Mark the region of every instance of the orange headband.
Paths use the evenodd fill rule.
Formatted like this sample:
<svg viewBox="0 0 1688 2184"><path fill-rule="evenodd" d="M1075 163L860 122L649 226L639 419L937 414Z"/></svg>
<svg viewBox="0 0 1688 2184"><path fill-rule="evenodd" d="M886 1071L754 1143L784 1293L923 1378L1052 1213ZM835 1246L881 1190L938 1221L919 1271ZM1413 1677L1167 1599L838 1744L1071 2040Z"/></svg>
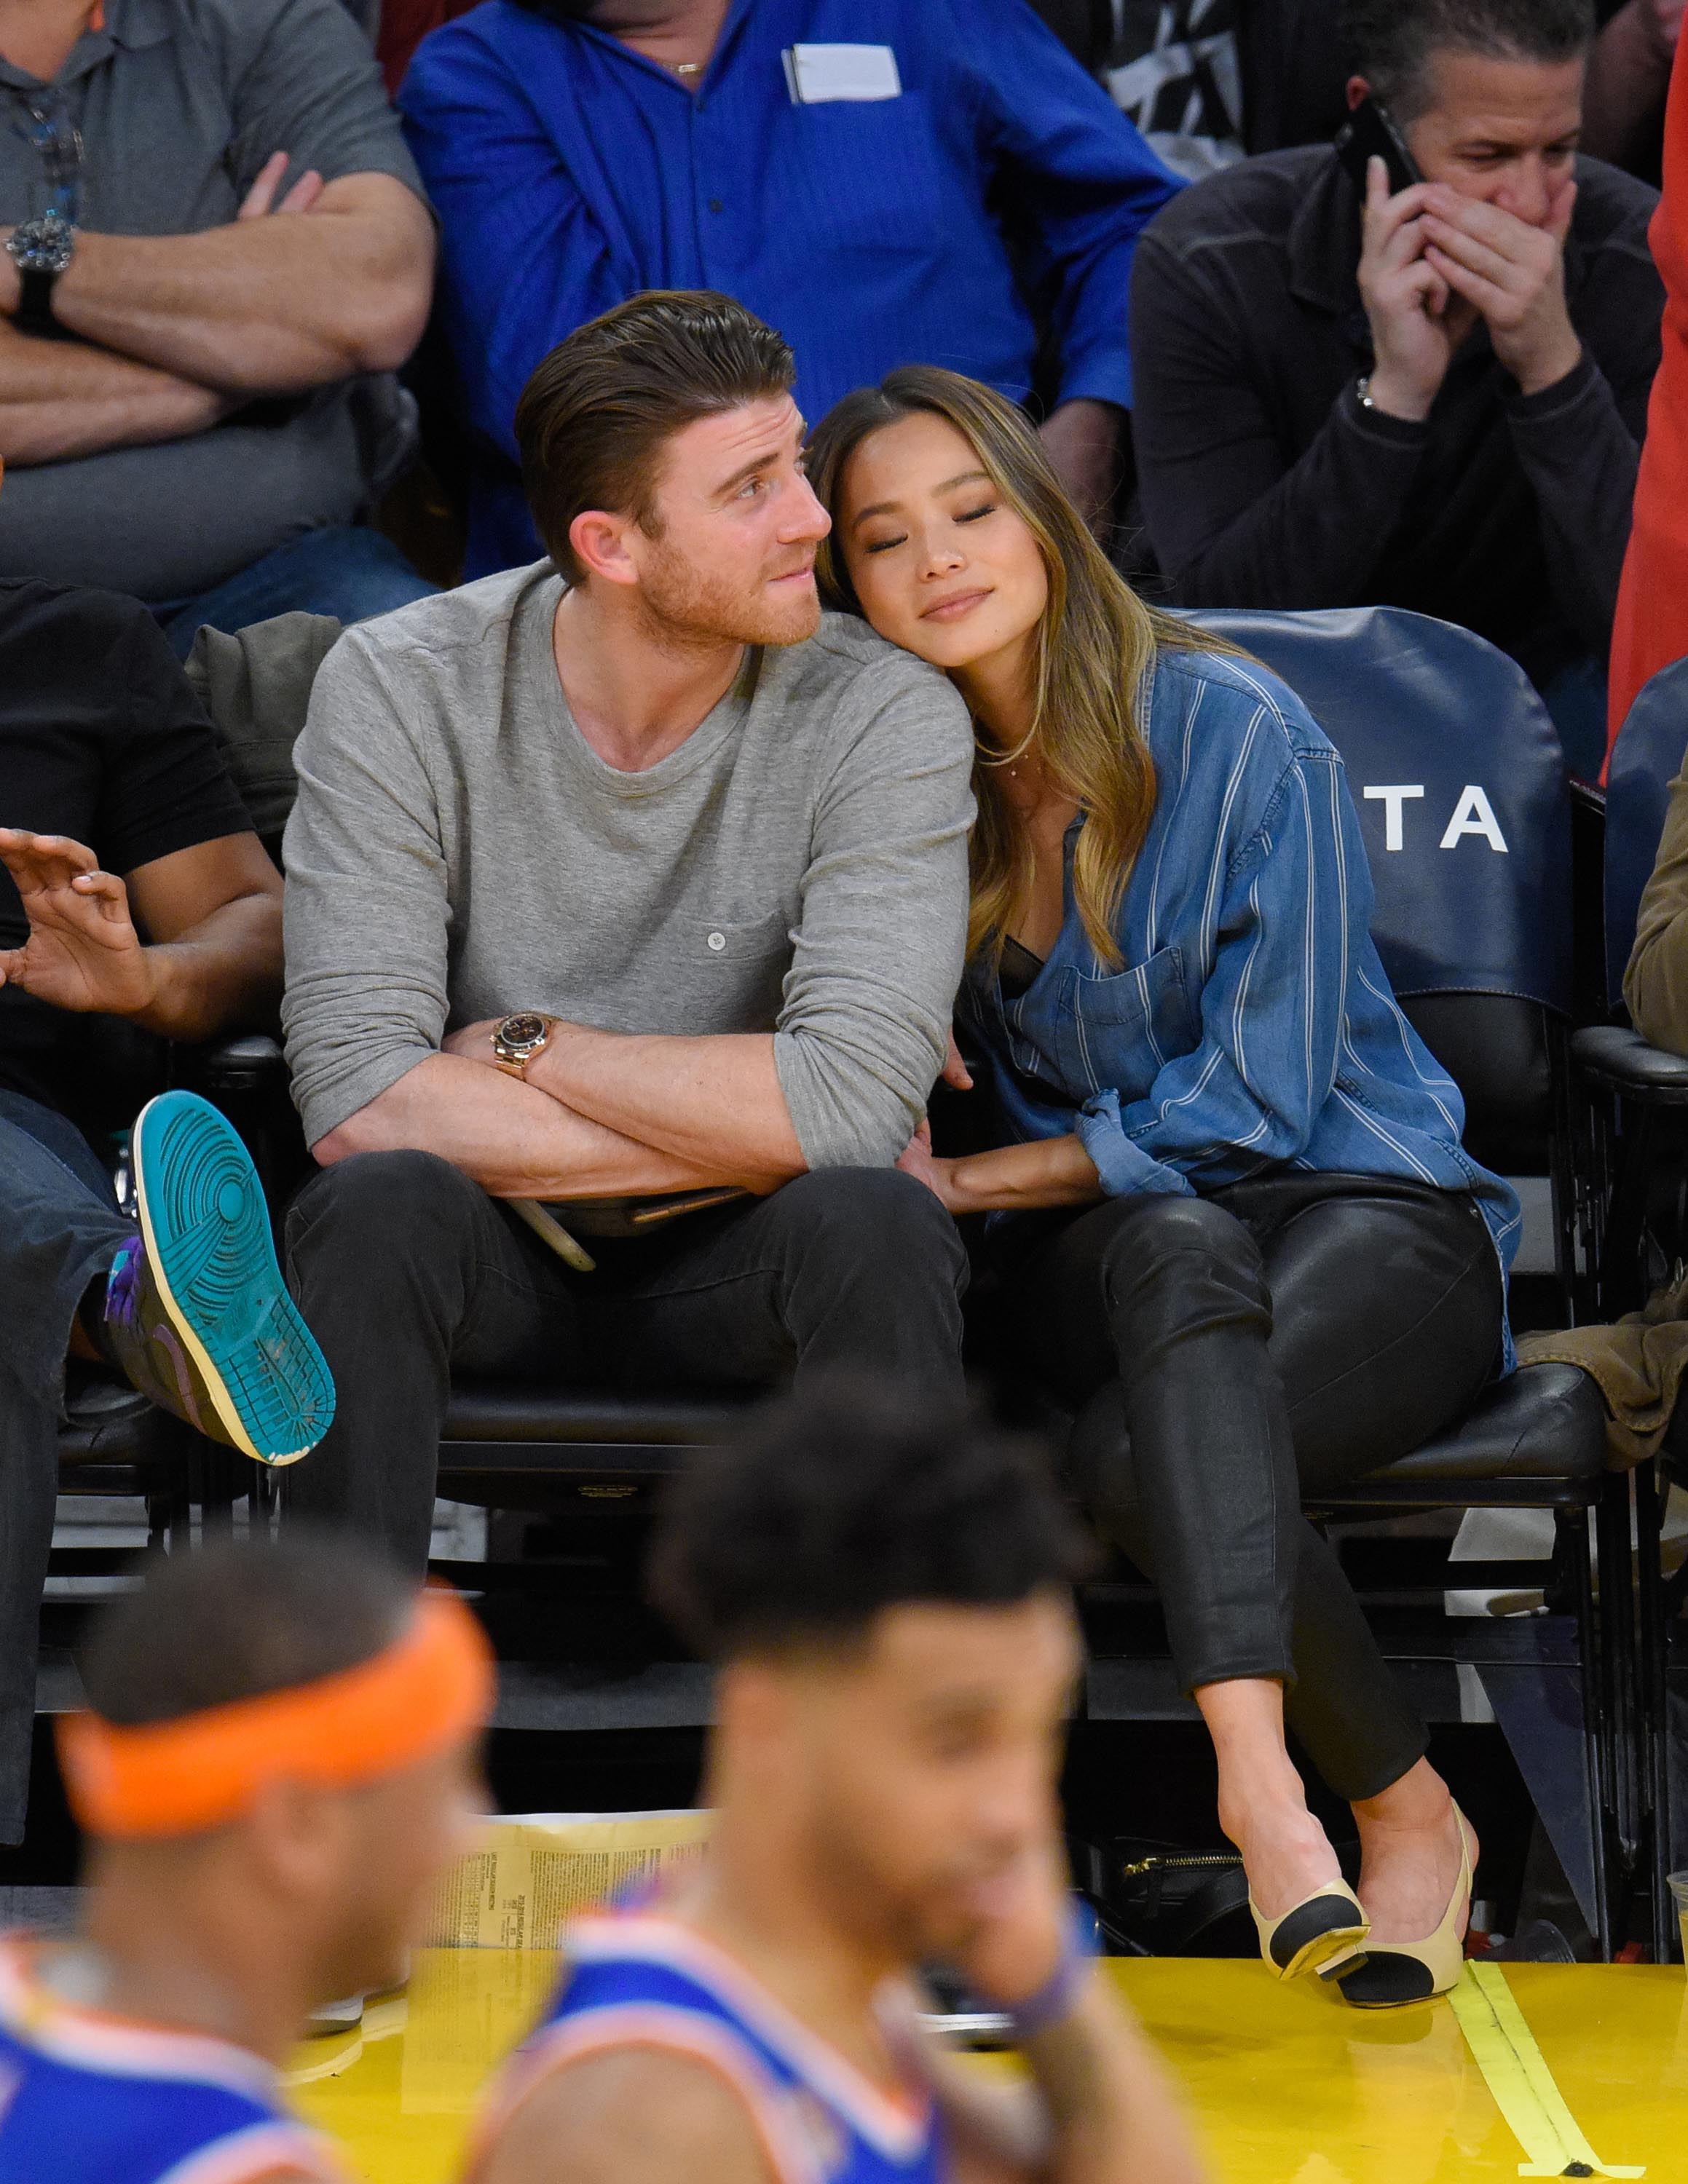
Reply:
<svg viewBox="0 0 1688 2184"><path fill-rule="evenodd" d="M455 1593L431 1589L422 1595L409 1625L388 1647L363 1663L301 1685L212 1708L176 1719L135 1726L116 1725L88 1711L62 1717L57 1728L59 1757L72 1809L86 1832L107 1837L164 1837L213 1829L240 1816L266 1783L285 1778L335 1786L363 1784L435 1755L487 1721L495 1687L491 1647L475 1618Z"/></svg>

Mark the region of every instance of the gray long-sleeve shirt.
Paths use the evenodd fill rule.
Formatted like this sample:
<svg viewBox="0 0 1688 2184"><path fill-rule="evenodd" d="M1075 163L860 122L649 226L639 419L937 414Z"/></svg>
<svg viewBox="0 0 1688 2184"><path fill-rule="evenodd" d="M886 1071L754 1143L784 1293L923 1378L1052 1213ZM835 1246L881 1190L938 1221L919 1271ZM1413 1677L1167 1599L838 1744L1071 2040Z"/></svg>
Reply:
<svg viewBox="0 0 1688 2184"><path fill-rule="evenodd" d="M532 1007L609 1030L698 1034L773 1031L778 1078L809 1166L887 1165L908 1143L941 1063L964 947L972 736L964 705L942 677L847 616L828 616L808 643L751 653L735 686L679 748L646 772L618 772L593 753L568 711L555 669L551 632L562 582L546 562L489 577L347 632L321 666L296 754L300 793L286 833L288 983L282 1013L295 1096L313 1144L387 1089L460 1024Z"/></svg>

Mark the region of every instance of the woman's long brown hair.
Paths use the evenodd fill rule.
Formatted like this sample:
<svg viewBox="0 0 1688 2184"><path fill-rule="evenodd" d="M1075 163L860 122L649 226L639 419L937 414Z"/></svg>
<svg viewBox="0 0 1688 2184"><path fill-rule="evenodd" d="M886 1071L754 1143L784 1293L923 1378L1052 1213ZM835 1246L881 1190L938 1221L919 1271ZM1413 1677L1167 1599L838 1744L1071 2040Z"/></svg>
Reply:
<svg viewBox="0 0 1688 2184"><path fill-rule="evenodd" d="M1073 887L1077 910L1097 959L1113 970L1123 962L1112 928L1135 861L1154 816L1157 779L1136 712L1160 648L1228 651L1233 649L1144 604L1111 566L1055 476L1026 413L987 387L939 367L906 366L841 399L817 427L808 446L808 474L816 493L835 518L835 529L819 550L817 573L825 604L861 615L836 529L844 473L852 454L869 435L914 413L943 418L969 441L996 488L1032 531L1048 570L1048 603L1035 637L1035 711L1027 749L1037 753L1050 781L1087 814L1074 859ZM1033 876L1032 845L999 787L1000 765L982 755L974 769L979 813L972 839L968 958L983 951L994 957L1028 899Z"/></svg>

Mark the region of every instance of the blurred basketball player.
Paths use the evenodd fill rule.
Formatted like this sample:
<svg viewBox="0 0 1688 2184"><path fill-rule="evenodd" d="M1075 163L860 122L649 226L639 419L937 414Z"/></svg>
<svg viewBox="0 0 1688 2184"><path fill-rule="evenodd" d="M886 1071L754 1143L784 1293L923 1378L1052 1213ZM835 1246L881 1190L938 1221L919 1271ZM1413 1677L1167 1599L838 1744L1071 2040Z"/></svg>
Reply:
<svg viewBox="0 0 1688 2184"><path fill-rule="evenodd" d="M477 2184L897 2184L1037 2176L1067 2184L1192 2184L1202 2165L1157 2061L1077 1940L1062 1854L1056 1791L1065 1718L1081 1655L1070 1585L1080 1553L1062 1510L1020 1445L965 1417L841 1390L771 1413L745 1445L694 1468L668 1511L652 1563L657 1601L720 1671L706 1793L719 1819L702 1876L671 1899L580 1919L565 1931L568 1971L550 2014L496 2087L469 2172ZM981 2086L923 2028L917 1967L938 1959L1009 2016L1031 2088Z"/></svg>
<svg viewBox="0 0 1688 2184"><path fill-rule="evenodd" d="M15 1935L0 1940L0 2178L20 2184L288 2184L344 2176L321 2143L280 2107L276 2071L315 2006L348 1992L393 1983L440 1870L466 1847L479 1784L477 1747L493 1695L490 1657L478 1624L455 1596L426 1593L348 1545L295 1535L278 1546L228 1544L171 1561L103 1614L82 1668L92 1709L61 1725L61 1758L71 1802L88 1838L89 1908L78 1937L59 1944Z"/></svg>

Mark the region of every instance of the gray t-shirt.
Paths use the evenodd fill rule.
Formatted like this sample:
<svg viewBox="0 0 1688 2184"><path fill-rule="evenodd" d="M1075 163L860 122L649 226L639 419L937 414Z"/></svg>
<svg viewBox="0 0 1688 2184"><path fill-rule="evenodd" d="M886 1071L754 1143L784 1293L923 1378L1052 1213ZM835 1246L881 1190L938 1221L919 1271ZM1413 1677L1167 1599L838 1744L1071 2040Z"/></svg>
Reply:
<svg viewBox="0 0 1688 2184"><path fill-rule="evenodd" d="M353 173L383 172L422 192L367 42L339 0L105 0L105 29L82 35L54 84L84 143L80 226L109 235L178 236L228 223L268 157L278 149L292 154L284 190L308 167L332 181ZM36 466L9 468L0 499L0 576L98 585L161 602L207 589L305 529L351 521L367 489L349 382L283 405L281 422L231 422L199 436ZM0 226L19 222L46 209L46 178L25 98L42 87L25 72L0 61Z"/></svg>
<svg viewBox="0 0 1688 2184"><path fill-rule="evenodd" d="M811 1167L894 1162L919 1122L942 1059L965 944L972 733L965 705L943 677L847 616L828 616L808 643L751 653L735 687L679 748L646 772L619 772L594 754L567 708L554 664L551 631L562 582L547 562L489 577L348 631L322 665L296 753L299 795L285 835L288 1055L307 1137L314 1144L437 1049L447 1028L531 1007L613 1031L699 1034L773 1031L778 1073L800 1145Z"/></svg>

